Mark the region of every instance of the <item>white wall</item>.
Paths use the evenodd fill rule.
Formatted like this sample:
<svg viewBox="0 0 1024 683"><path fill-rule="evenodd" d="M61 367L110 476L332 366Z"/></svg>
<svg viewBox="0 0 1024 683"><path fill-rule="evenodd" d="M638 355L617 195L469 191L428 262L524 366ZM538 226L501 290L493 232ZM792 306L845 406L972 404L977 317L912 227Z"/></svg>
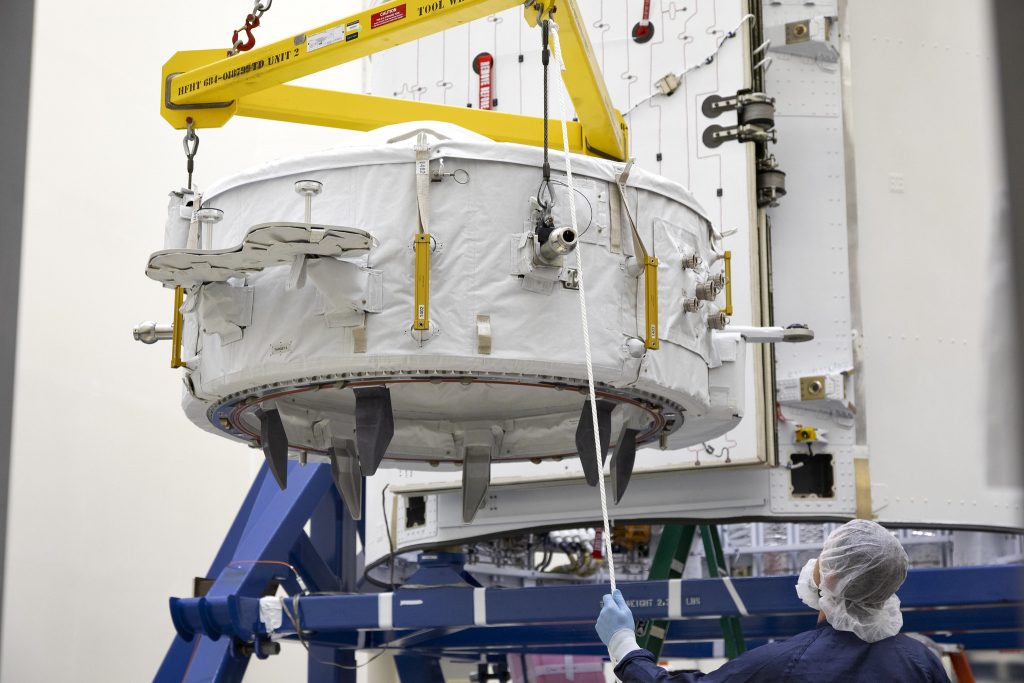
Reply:
<svg viewBox="0 0 1024 683"><path fill-rule="evenodd" d="M13 447L12 480L0 679L5 683L44 681L144 681L153 676L173 635L167 596L190 594L192 577L205 573L261 459L246 448L200 432L183 418L179 406L180 379L168 366L169 345L145 346L131 339L131 326L144 319L169 320L172 294L142 275L148 253L161 248L167 192L185 182L181 136L160 118L157 107L162 63L178 50L227 46L232 29L240 25L252 3L191 0L168 3L99 0L83 5L37 0ZM334 144L344 132L237 119L221 130L201 131L196 177L203 186L241 166ZM310 28L359 8L357 0L276 2L256 33L260 44ZM304 680L304 658L297 645L277 659L252 664L247 681ZM358 64L318 77L328 87L359 89Z"/></svg>

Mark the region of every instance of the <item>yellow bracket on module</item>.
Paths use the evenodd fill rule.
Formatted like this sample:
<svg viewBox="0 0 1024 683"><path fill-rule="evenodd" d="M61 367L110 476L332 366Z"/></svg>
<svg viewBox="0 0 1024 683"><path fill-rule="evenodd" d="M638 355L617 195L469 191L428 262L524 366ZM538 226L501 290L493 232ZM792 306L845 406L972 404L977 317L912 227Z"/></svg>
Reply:
<svg viewBox="0 0 1024 683"><path fill-rule="evenodd" d="M174 291L174 309L172 319L172 330L171 369L177 369L184 366L181 360L181 351L183 332L183 317L181 310L184 303L184 289L181 287L176 287Z"/></svg>
<svg viewBox="0 0 1024 683"><path fill-rule="evenodd" d="M728 250L724 252L725 291L726 301L723 311L727 316L733 315L732 298L731 258L731 251Z"/></svg>
<svg viewBox="0 0 1024 683"><path fill-rule="evenodd" d="M431 237L429 233L418 233L415 237L414 244L415 262L414 285L414 312L413 329L419 331L426 331L430 329L429 316L430 251Z"/></svg>
<svg viewBox="0 0 1024 683"><path fill-rule="evenodd" d="M644 278L645 296L645 326L646 330L645 341L645 348L656 350L660 348L658 318L658 284L657 271L659 262L657 258L649 256L645 258Z"/></svg>

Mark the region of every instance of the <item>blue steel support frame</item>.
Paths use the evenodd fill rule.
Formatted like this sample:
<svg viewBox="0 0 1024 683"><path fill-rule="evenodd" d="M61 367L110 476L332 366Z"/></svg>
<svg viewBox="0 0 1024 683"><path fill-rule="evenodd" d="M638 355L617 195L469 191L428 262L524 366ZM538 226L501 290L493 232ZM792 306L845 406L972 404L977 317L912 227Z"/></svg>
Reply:
<svg viewBox="0 0 1024 683"><path fill-rule="evenodd" d="M288 488L281 492L265 466L258 474L207 575L216 579L205 597L171 599L172 620L178 633L156 676L157 683L235 683L242 680L252 654L267 656L260 646L269 640L259 616L259 599L268 585L278 581L291 596L301 594L293 569L312 594L299 598L297 609L309 654L308 679L311 683L354 683L356 647L394 649L402 683L443 683L438 657L478 660L520 653L602 655L606 652L592 629L605 585L581 585L495 590L477 588L462 570L457 554L425 553L412 587L389 594L358 593L358 562L354 540L365 531L350 515L333 486L329 465L289 463ZM673 619L671 638L664 644L664 657L707 657L715 654L712 642L720 637L717 617L740 616L750 648L812 628L815 620L792 591L793 577L732 578L736 600L721 579L651 581L620 584L637 619ZM899 593L904 609L905 630L927 633L937 641L959 643L970 649L1024 648L1024 568L1020 564L912 571ZM295 639L295 626L287 614L278 635ZM303 529L311 521L310 535Z"/></svg>
<svg viewBox="0 0 1024 683"><path fill-rule="evenodd" d="M319 592L327 590L354 593L357 588L357 559L354 539L358 532L358 524L352 517L335 488L331 487L329 492L315 509L311 519L311 541L316 554L324 559L335 580L333 587L312 589ZM308 683L356 683L355 649L343 649L327 645L310 643L309 647L308 668ZM365 477L363 483L365 489Z"/></svg>
<svg viewBox="0 0 1024 683"><path fill-rule="evenodd" d="M236 640L253 640L212 626L220 619L238 609L244 599L246 607L258 609L258 599L273 580L279 581L291 594L299 588L289 565L295 567L311 590L319 592L338 589L337 574L347 539L354 550L355 534L342 538L343 519L335 515L332 529L327 516L334 513L327 505L337 506L329 465L302 465L290 462L287 489L280 490L266 466L262 467L247 495L207 575L216 579L203 600L201 620L205 627L194 631L182 627L176 617L179 600L171 598L172 616L179 635L174 639L154 679L155 683L236 683L242 680L251 655L238 647ZM321 509L312 540L305 534L304 525ZM345 678L310 678L319 681L341 681Z"/></svg>

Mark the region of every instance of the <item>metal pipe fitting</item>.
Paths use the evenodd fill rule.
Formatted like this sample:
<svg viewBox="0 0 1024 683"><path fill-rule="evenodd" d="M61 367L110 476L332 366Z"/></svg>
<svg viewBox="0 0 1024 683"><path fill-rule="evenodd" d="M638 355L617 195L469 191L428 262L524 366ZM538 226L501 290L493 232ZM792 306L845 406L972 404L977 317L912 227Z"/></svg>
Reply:
<svg viewBox="0 0 1024 683"><path fill-rule="evenodd" d="M577 247L577 234L571 227L565 226L553 229L545 240L540 246L540 254L542 258L548 261L553 261L572 252Z"/></svg>
<svg viewBox="0 0 1024 683"><path fill-rule="evenodd" d="M133 336L135 340L147 344L152 344L158 341L172 340L173 330L171 325L159 325L152 321L145 321L136 326L133 330Z"/></svg>
<svg viewBox="0 0 1024 683"><path fill-rule="evenodd" d="M687 297L683 299L683 309L685 313L695 313L699 311L703 303L698 299Z"/></svg>
<svg viewBox="0 0 1024 683"><path fill-rule="evenodd" d="M701 266L702 260L700 256L696 254L694 254L683 257L681 264L682 268L685 269L695 270Z"/></svg>
<svg viewBox="0 0 1024 683"><path fill-rule="evenodd" d="M697 299L705 301L714 301L719 293L719 289L716 282L713 280L697 284L695 291L695 295Z"/></svg>
<svg viewBox="0 0 1024 683"><path fill-rule="evenodd" d="M728 316L723 312L719 311L708 315L708 328L714 330L724 330L728 324L729 320Z"/></svg>

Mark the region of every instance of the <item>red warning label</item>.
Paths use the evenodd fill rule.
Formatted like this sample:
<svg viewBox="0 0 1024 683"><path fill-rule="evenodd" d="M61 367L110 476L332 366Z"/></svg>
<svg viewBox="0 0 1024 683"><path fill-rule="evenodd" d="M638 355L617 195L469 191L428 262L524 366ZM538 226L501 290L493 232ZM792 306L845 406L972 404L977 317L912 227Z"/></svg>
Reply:
<svg viewBox="0 0 1024 683"><path fill-rule="evenodd" d="M389 24L402 19L406 17L406 4L401 4L372 14L371 19L370 28L373 29Z"/></svg>

